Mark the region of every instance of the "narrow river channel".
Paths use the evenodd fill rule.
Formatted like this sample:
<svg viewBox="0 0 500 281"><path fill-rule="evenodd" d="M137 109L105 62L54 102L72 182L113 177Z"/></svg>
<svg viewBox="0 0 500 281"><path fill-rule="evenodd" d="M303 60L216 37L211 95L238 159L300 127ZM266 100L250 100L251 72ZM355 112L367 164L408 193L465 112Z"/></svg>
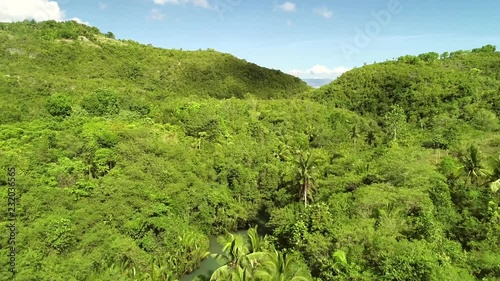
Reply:
<svg viewBox="0 0 500 281"><path fill-rule="evenodd" d="M189 274L182 277L179 281L193 281L198 275L203 275L209 278L213 272L217 269L222 266L216 259L211 256L209 256L200 263L200 267ZM266 222L268 221L268 217L262 215L254 221L254 224L258 226L258 232L260 236L270 233L270 229L266 228ZM219 236L211 235L209 238L209 253L222 253L223 246L218 243L217 238ZM238 234L246 238L247 230L249 229L243 229L238 231L230 232L234 235Z"/></svg>
<svg viewBox="0 0 500 281"><path fill-rule="evenodd" d="M182 277L179 281L193 281L199 275L204 275L210 277L213 272L221 266L220 262L215 261L217 260L211 256L209 256L200 263L200 267L196 270L189 274ZM222 253L222 246L217 241L218 236L212 235L209 238L210 243L208 252L212 253ZM247 230L238 230L240 231L230 232L234 235L238 234L246 237Z"/></svg>

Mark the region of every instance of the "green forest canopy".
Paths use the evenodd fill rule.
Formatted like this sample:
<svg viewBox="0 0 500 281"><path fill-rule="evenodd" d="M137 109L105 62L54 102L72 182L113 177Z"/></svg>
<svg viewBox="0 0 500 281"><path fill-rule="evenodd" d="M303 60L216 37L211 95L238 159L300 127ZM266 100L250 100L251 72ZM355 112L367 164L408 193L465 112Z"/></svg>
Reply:
<svg viewBox="0 0 500 281"><path fill-rule="evenodd" d="M175 280L195 269L207 253L209 235L248 227L259 217L268 217L269 236L261 237L252 232L248 244L236 236L224 236L225 256L220 258L229 264L212 277L229 280L500 280L500 217L498 183L500 176L500 138L498 117L500 112L500 53L492 46L443 54L429 53L356 68L320 89L312 90L295 77L257 66L212 50L191 52L156 48L114 38L112 33L103 34L95 28L68 22L26 22L0 25L0 88L2 113L0 123L0 165L3 171L16 166L17 228L16 280ZM0 251L0 280L10 280L7 240L2 237ZM7 229L7 206L0 208L0 229ZM2 198L8 198L7 175L0 177Z"/></svg>

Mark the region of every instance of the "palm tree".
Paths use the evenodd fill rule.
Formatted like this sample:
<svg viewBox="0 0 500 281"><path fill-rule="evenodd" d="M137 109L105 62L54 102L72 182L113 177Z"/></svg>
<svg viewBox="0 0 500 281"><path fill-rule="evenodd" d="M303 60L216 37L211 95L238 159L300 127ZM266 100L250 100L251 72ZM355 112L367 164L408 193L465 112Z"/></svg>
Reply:
<svg viewBox="0 0 500 281"><path fill-rule="evenodd" d="M227 279L225 280L243 281L247 281L251 280L247 269L244 269L240 267L238 267L233 273L231 277L233 278L231 279Z"/></svg>
<svg viewBox="0 0 500 281"><path fill-rule="evenodd" d="M366 137L366 141L368 145L373 146L375 144L376 140L376 136L374 131L369 131Z"/></svg>
<svg viewBox="0 0 500 281"><path fill-rule="evenodd" d="M258 227L256 224L256 226L249 228L247 232L247 235L249 243L249 252L252 253L260 252L264 251L264 246L265 248L267 236L264 236L264 238L261 238L258 234Z"/></svg>
<svg viewBox="0 0 500 281"><path fill-rule="evenodd" d="M406 214L405 209L404 209L393 202L389 202L391 203L386 203L383 207L376 209L376 221L375 223L376 229L386 229L391 232L396 231L396 233L405 227L405 223L404 218Z"/></svg>
<svg viewBox="0 0 500 281"><path fill-rule="evenodd" d="M476 185L481 181L487 176L487 172L483 166L481 160L480 153L478 149L475 145L471 145L468 149L467 154L460 156L460 161L462 164L461 170L465 177L469 179L470 183Z"/></svg>
<svg viewBox="0 0 500 281"><path fill-rule="evenodd" d="M267 235L262 238L262 237L258 235L258 226L250 227L247 232L248 244L248 249L249 251L245 258L244 262L244 266L251 269L252 273L259 269L262 264L263 260L265 259L267 247L268 243L267 244L268 237Z"/></svg>
<svg viewBox="0 0 500 281"><path fill-rule="evenodd" d="M225 265L214 271L209 281L248 281L252 280L257 281L311 281L307 271L298 266L298 256L294 254L284 254L276 250L272 247L272 251L267 251L266 237L260 238L257 233L257 227L253 227L248 230L247 234L248 240L244 240L243 236L229 234L218 239L223 246L223 254L213 255L216 257L225 261Z"/></svg>
<svg viewBox="0 0 500 281"><path fill-rule="evenodd" d="M354 144L356 144L357 139L360 137L360 133L358 128L357 125L354 125L352 128L350 134L349 132L349 137L352 139Z"/></svg>
<svg viewBox="0 0 500 281"><path fill-rule="evenodd" d="M151 270L147 273L144 274L141 280L154 281L178 281L178 280L173 272L172 272L170 264L171 263L167 264L156 258L152 258L151 263Z"/></svg>
<svg viewBox="0 0 500 281"><path fill-rule="evenodd" d="M223 245L223 254L214 254L213 256L217 259L222 260L225 264L213 272L209 281L217 281L221 280L226 281L231 280L240 281L253 280L253 275L260 267L265 256L265 253L261 251L265 244L264 240L259 237L257 233L257 227L249 229L247 233L248 239L246 242L241 235L228 234L224 237L219 237L218 241Z"/></svg>
<svg viewBox="0 0 500 281"><path fill-rule="evenodd" d="M245 244L241 235L234 235L230 233L225 236L218 237L218 242L224 247L222 248L223 254L212 254L215 258L224 262L224 265L213 272L210 281L223 280L230 280L233 273L241 269L241 262L246 254L248 254L248 248Z"/></svg>
<svg viewBox="0 0 500 281"><path fill-rule="evenodd" d="M309 151L305 152L297 151L298 157L295 162L297 166L297 179L300 184L300 195L304 201L304 206L307 207L308 199L312 199L312 195L314 190L315 184L315 178L316 176L314 171L318 163L317 159L313 157Z"/></svg>
<svg viewBox="0 0 500 281"><path fill-rule="evenodd" d="M184 264L184 273L182 274L187 274L193 271L194 269L199 267L200 262L206 258L211 252L204 251L198 242L196 237L193 232L189 231L185 231L184 233L177 238L181 241L181 245L177 250L186 255L186 260L191 262Z"/></svg>
<svg viewBox="0 0 500 281"><path fill-rule="evenodd" d="M257 272L256 275L260 280L273 281L310 281L310 278L305 271L301 268L297 266L298 259L296 255L292 254L284 254L276 250L266 253L266 261L264 265L263 270Z"/></svg>

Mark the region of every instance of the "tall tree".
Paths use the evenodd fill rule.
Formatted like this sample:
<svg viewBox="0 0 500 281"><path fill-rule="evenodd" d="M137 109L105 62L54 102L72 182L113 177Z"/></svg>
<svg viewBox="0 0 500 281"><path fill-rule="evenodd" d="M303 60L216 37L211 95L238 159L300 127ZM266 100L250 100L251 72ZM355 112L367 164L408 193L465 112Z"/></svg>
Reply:
<svg viewBox="0 0 500 281"><path fill-rule="evenodd" d="M275 250L267 253L267 257L264 266L264 270L257 272L256 276L258 276L259 280L274 281L310 281L310 278L307 274L302 268L297 265L298 257L294 254L285 254L281 252Z"/></svg>
<svg viewBox="0 0 500 281"><path fill-rule="evenodd" d="M295 161L296 166L297 170L296 176L299 183L300 191L299 193L304 202L304 206L307 208L308 200L312 199L313 194L315 186L316 175L315 171L318 163L318 159L313 156L310 151L297 151L297 157Z"/></svg>
<svg viewBox="0 0 500 281"><path fill-rule="evenodd" d="M360 134L359 129L357 125L354 125L351 129L350 134L349 132L349 137L352 139L354 144L356 144L357 140L360 136Z"/></svg>
<svg viewBox="0 0 500 281"><path fill-rule="evenodd" d="M393 105L395 106L391 106L391 111L390 111L385 115L385 119L386 127L389 132L388 132L391 136L393 141L396 141L401 131L404 130L406 122L406 116L405 112L401 106L397 105Z"/></svg>
<svg viewBox="0 0 500 281"><path fill-rule="evenodd" d="M248 249L244 243L242 235L234 235L230 233L225 236L218 237L218 242L224 247L222 248L223 254L212 254L215 258L224 262L224 265L213 272L211 276L210 281L225 280L231 280L231 277L234 272L241 268L240 264L243 257L248 251Z"/></svg>
<svg viewBox="0 0 500 281"><path fill-rule="evenodd" d="M484 180L488 173L487 171L481 162L481 157L479 149L474 145L470 145L466 153L461 155L459 159L462 164L461 171L462 173L473 185L480 184L482 180Z"/></svg>
<svg viewBox="0 0 500 281"><path fill-rule="evenodd" d="M214 254L216 258L226 263L215 271L214 271L209 281L224 281L233 280L237 281L252 280L254 273L258 271L266 254L262 250L263 241L258 236L256 227L254 228L250 228L247 233L248 239L245 240L241 235L237 235L229 234L218 239L223 246L223 254Z"/></svg>

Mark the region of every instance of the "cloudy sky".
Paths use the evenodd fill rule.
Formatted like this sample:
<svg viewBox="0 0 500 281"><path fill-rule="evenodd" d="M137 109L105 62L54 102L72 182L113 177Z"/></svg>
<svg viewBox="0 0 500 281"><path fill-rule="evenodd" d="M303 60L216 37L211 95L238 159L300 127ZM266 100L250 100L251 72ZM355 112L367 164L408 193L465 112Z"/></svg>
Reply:
<svg viewBox="0 0 500 281"><path fill-rule="evenodd" d="M98 27L102 32L112 31L119 39L130 39L159 47L191 50L211 48L228 53L266 67L277 69L304 78L334 78L351 68L408 54L418 54L430 51L440 52L474 48L487 44L494 44L500 48L500 0L439 0L320 0L121 0L0 0L0 21L5 22L33 19L38 21L52 19L61 21L72 19Z"/></svg>

